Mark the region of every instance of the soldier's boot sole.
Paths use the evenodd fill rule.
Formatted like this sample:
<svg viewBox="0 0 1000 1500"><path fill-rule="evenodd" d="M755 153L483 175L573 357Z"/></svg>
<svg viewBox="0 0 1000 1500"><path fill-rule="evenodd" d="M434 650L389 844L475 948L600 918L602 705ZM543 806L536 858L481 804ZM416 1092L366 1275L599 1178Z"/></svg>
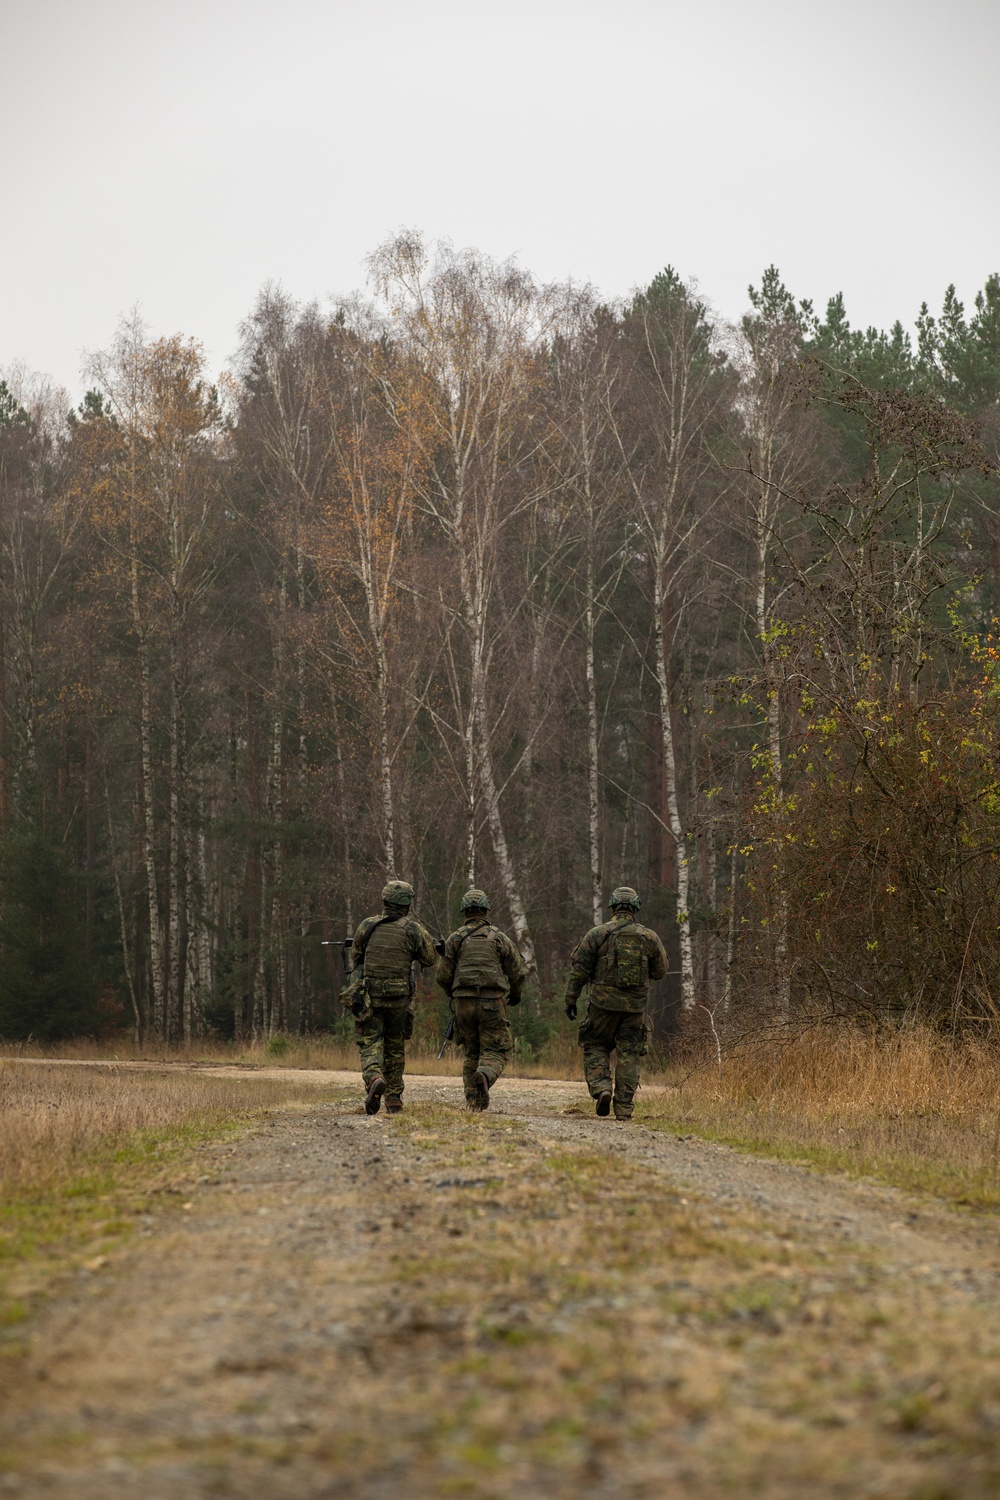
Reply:
<svg viewBox="0 0 1000 1500"><path fill-rule="evenodd" d="M378 1075L372 1082L367 1091L364 1106L366 1114L371 1116L376 1114L379 1110L386 1087L385 1079Z"/></svg>
<svg viewBox="0 0 1000 1500"><path fill-rule="evenodd" d="M610 1114L612 1102L612 1094L610 1090L606 1090L601 1092L596 1101L596 1114L600 1117L606 1117Z"/></svg>
<svg viewBox="0 0 1000 1500"><path fill-rule="evenodd" d="M397 1114L401 1112L403 1108L403 1100L398 1096L386 1096L385 1101L385 1106L387 1114Z"/></svg>
<svg viewBox="0 0 1000 1500"><path fill-rule="evenodd" d="M489 1081L481 1071L475 1074L476 1099L473 1107L481 1112L489 1109L490 1099L490 1088Z"/></svg>

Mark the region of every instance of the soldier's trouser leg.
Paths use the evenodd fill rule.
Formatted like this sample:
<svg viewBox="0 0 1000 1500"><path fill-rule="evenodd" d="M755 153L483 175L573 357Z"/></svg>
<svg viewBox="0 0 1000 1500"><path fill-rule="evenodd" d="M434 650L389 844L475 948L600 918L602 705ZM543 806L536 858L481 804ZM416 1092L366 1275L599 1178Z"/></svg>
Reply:
<svg viewBox="0 0 1000 1500"><path fill-rule="evenodd" d="M404 1086L403 1079L405 1060L405 1040L408 1012L406 1007L382 1007L381 1012L383 1028L383 1072L386 1082L386 1093L388 1097L401 1097Z"/></svg>
<svg viewBox="0 0 1000 1500"><path fill-rule="evenodd" d="M475 1082L475 1074L481 1071L491 1086L501 1074L513 1050L513 1036L506 1018L505 1007L502 999L455 997L453 1002L456 1021L456 1039L464 1047L463 1079L466 1101L472 1104L478 1100L478 1092Z"/></svg>
<svg viewBox="0 0 1000 1500"><path fill-rule="evenodd" d="M505 1005L502 999L483 999L478 1002L479 1008L479 1050L478 1069L486 1078L491 1087L501 1075L514 1049L513 1035L506 1017Z"/></svg>
<svg viewBox="0 0 1000 1500"><path fill-rule="evenodd" d="M383 1018L386 1013L380 1009L374 1008L355 1021L355 1036L360 1052L362 1075L366 1089L370 1087L373 1080L380 1075L384 1076L384 1035Z"/></svg>
<svg viewBox="0 0 1000 1500"><path fill-rule="evenodd" d="M462 1085L465 1090L465 1104L475 1104L480 1096L475 1085L475 1076L480 1068L480 1008L477 1001L468 1001L457 995L451 1002L454 1012L454 1038L462 1049Z"/></svg>
<svg viewBox="0 0 1000 1500"><path fill-rule="evenodd" d="M578 1039L583 1051L584 1075L591 1097L597 1100L602 1093L613 1091L613 1084L611 1072L610 1053L615 1045L615 1037L620 1013L605 1010L591 1003L586 1016L579 1027Z"/></svg>
<svg viewBox="0 0 1000 1500"><path fill-rule="evenodd" d="M646 1055L646 1012L622 1012L619 1017L616 1036L616 1063L613 1101L617 1117L632 1115L634 1096L639 1084L641 1059Z"/></svg>
<svg viewBox="0 0 1000 1500"><path fill-rule="evenodd" d="M455 1042L463 1047L463 1083L466 1103L477 1104L478 1094L474 1080L479 1067L480 1050L478 1004L476 1000L454 997L453 1004L455 1019Z"/></svg>

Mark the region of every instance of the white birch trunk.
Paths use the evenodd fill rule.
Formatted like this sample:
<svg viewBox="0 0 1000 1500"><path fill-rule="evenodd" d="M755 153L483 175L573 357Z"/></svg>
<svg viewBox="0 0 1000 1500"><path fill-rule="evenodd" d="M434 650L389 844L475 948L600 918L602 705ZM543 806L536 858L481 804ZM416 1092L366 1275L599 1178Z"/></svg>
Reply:
<svg viewBox="0 0 1000 1500"><path fill-rule="evenodd" d="M729 903L724 978L721 1007L722 1014L726 1015L730 1009L732 998L732 974L735 957L737 923L736 900L737 858L735 844L730 854L729 889Z"/></svg>
<svg viewBox="0 0 1000 1500"><path fill-rule="evenodd" d="M395 833L392 780L392 762L390 748L387 665L380 635L376 640L379 717L380 772L383 821L384 862L387 880L394 878L396 871Z"/></svg>
<svg viewBox="0 0 1000 1500"><path fill-rule="evenodd" d="M283 851L281 833L283 810L283 751L284 729L283 699L285 654L284 619L287 603L287 573L283 560L280 595L280 614L275 657L274 702L271 729L269 796L268 800L273 831L271 850L271 896L270 909L265 918L273 967L272 990L265 1026L268 1034L283 1029L285 1023L286 993L285 947L281 930L281 883L283 871Z"/></svg>
<svg viewBox="0 0 1000 1500"><path fill-rule="evenodd" d="M184 896L182 862L182 808L181 785L183 774L183 744L180 669L177 636L177 623L175 618L171 623L169 677L170 708L168 868L167 943L167 1036L170 1040L182 1029L185 1044L190 1042L190 1029L186 1010L182 1021L182 987L181 958Z"/></svg>
<svg viewBox="0 0 1000 1500"><path fill-rule="evenodd" d="M776 849L777 887L774 920L774 963L776 1004L779 1014L787 1015L790 1009L791 993L788 954L789 907L783 841L783 763L781 737L780 682L775 655L775 645L771 637L767 593L766 553L769 537L766 513L766 498L761 496L757 519L757 552L756 623L760 642L767 700L768 736L768 755L773 791L778 811L778 844Z"/></svg>
<svg viewBox="0 0 1000 1500"><path fill-rule="evenodd" d="M595 661L595 625L594 602L595 584L592 549L588 546L585 625L586 680L588 723L588 829L593 922L596 927L603 922L603 897L600 858L599 745Z"/></svg>
<svg viewBox="0 0 1000 1500"><path fill-rule="evenodd" d="M535 972L536 960L525 909L503 825L493 764L492 744L486 698L485 669L485 610L481 560L475 577L471 576L463 553L461 571L466 615L471 641L470 685L471 717L475 738L474 747L493 850L501 883L510 913L516 942L529 973Z"/></svg>
<svg viewBox="0 0 1000 1500"><path fill-rule="evenodd" d="M140 670L140 739L143 816L142 836L149 919L150 979L153 995L153 1033L159 1039L166 1039L166 1020L163 934L160 919L155 850L154 785L152 758L152 724L150 670L147 638L140 610L137 562L133 559L131 573L131 589L133 624L137 635Z"/></svg>
<svg viewBox="0 0 1000 1500"><path fill-rule="evenodd" d="M466 723L464 741L466 772L466 870L467 888L476 887L476 851L475 847L476 825L476 785L474 729L473 716L470 710Z"/></svg>
<svg viewBox="0 0 1000 1500"><path fill-rule="evenodd" d="M677 919L680 941L682 1006L685 1011L693 1009L696 1003L696 992L690 914L690 858L680 814L676 767L675 739L672 721L669 675L663 619L664 597L661 560L658 556L654 561L655 648L668 820L675 847L677 875Z"/></svg>
<svg viewBox="0 0 1000 1500"><path fill-rule="evenodd" d="M105 779L105 800L107 812L109 847L119 921L123 963L133 1014L133 1033L135 1044L140 1045L148 1028L148 1007L140 997L135 982L134 965L128 937L128 926L118 861L115 850L115 841L109 788Z"/></svg>
<svg viewBox="0 0 1000 1500"><path fill-rule="evenodd" d="M336 771L342 830L342 855L345 889L346 932L352 935L354 930L352 893L353 875L350 839L350 812L347 801L346 783L340 734L335 700L334 703L334 723Z"/></svg>

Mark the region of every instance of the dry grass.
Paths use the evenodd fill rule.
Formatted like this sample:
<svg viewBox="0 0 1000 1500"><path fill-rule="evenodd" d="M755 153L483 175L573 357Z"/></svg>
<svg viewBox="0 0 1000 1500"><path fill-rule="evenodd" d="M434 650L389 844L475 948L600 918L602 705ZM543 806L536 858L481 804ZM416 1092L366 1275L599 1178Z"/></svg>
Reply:
<svg viewBox="0 0 1000 1500"><path fill-rule="evenodd" d="M849 1029L813 1031L784 1042L749 1045L724 1060L720 1079L714 1060L694 1069L676 1066L651 1079L639 1112L645 1124L688 1129L751 1150L809 1161L827 1170L870 1176L913 1190L933 1193L980 1209L1000 1207L1000 1052L979 1040L955 1043L920 1027L872 1035Z"/></svg>
<svg viewBox="0 0 1000 1500"><path fill-rule="evenodd" d="M746 1042L724 1058L720 1079L713 1058L648 1069L637 1116L649 1126L691 1131L750 1150L809 1162L825 1170L865 1176L979 1208L1000 1207L1000 1050L982 1041L953 1042L922 1028L873 1033L827 1027L796 1036ZM239 1046L208 1042L187 1050L151 1045L71 1043L45 1053L66 1060L142 1060L164 1064L164 1074L127 1079L125 1069L109 1120L132 1118L132 1109L174 1109L185 1098L196 1111L198 1071L182 1073L177 1064L232 1064L246 1069L285 1067L292 1085L296 1069L358 1069L357 1048L331 1037L281 1038ZM510 1076L581 1079L581 1066L574 1028L566 1028L541 1061L513 1060ZM76 1092L103 1087L82 1079L58 1084L65 1102L42 1104L31 1130L73 1140ZM459 1053L451 1046L443 1060L418 1045L407 1048L409 1073L454 1077L460 1068ZM213 1098L222 1112L248 1107L247 1080L231 1083L202 1079L206 1109ZM0 1049L23 1059L43 1055L39 1049L21 1047ZM4 1126L0 1122L0 1173L7 1171ZM59 1127L49 1114L61 1111Z"/></svg>
<svg viewBox="0 0 1000 1500"><path fill-rule="evenodd" d="M136 1226L154 1194L176 1193L199 1149L213 1139L248 1127L273 1107L286 1106L304 1093L294 1079L222 1078L196 1072L38 1066L0 1058L0 1355L10 1354L8 1331L28 1314L33 1303L74 1260L97 1258Z"/></svg>
<svg viewBox="0 0 1000 1500"><path fill-rule="evenodd" d="M88 1061L149 1061L170 1064L184 1063L298 1069L358 1070L358 1051L355 1043L330 1036L299 1037L283 1035L236 1044L204 1039L187 1048L153 1041L136 1045L127 1037L101 1042L87 1038L42 1046L34 1042L0 1045L0 1058L49 1058ZM566 1034L556 1037L539 1060L515 1054L508 1070L511 1076L549 1078L581 1078L582 1070L575 1028L567 1025ZM454 1076L461 1069L460 1054L452 1043L441 1060L436 1056L439 1044L428 1046L417 1040L406 1047L408 1072L438 1076Z"/></svg>
<svg viewBox="0 0 1000 1500"><path fill-rule="evenodd" d="M57 1069L0 1059L0 1199L7 1204L24 1195L43 1196L93 1166L95 1157L180 1128L203 1128L240 1118L289 1100L289 1087L280 1081L221 1078L196 1072L138 1072L122 1069Z"/></svg>

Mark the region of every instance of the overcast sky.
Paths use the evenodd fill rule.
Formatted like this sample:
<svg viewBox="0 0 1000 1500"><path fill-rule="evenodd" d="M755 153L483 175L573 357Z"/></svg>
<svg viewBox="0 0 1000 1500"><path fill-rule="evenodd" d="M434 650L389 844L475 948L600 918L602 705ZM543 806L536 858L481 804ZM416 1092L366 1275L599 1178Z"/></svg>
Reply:
<svg viewBox="0 0 1000 1500"><path fill-rule="evenodd" d="M275 279L298 299L329 298L364 286L364 256L401 226L521 261L544 280L572 277L619 296L671 263L727 317L744 311L747 285L773 260L795 294L820 302L842 289L853 324L911 322L925 297L935 308L950 281L968 301L1000 263L1000 0L395 0L0 0L0 367L19 359L82 395L82 356L111 342L118 319L137 303L152 333L188 333L204 341L213 373L224 366L261 285Z"/></svg>

